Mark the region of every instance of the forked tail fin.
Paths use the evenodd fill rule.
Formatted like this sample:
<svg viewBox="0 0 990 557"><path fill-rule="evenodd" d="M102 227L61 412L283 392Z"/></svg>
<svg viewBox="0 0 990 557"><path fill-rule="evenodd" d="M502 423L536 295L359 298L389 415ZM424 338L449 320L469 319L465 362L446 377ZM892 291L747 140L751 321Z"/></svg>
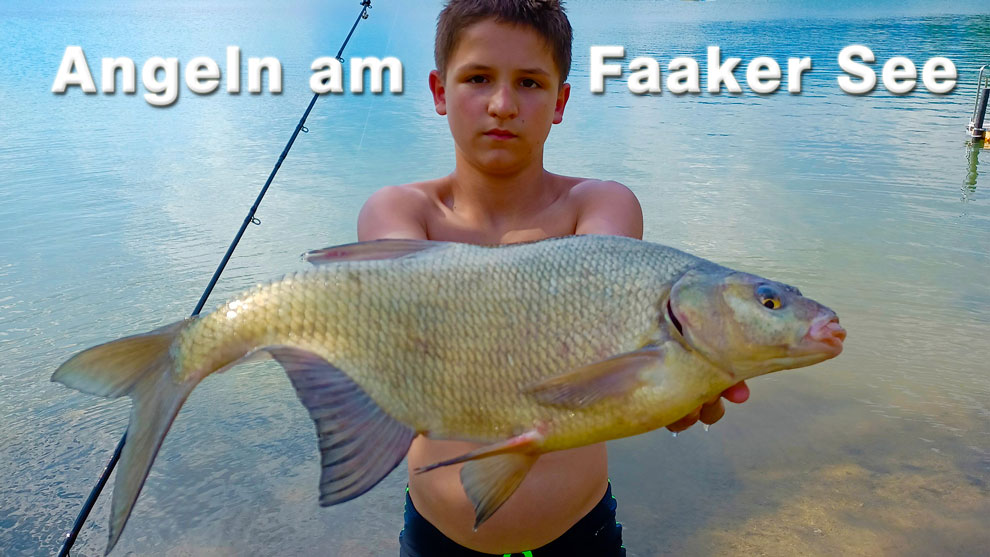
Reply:
<svg viewBox="0 0 990 557"><path fill-rule="evenodd" d="M194 319L187 319L144 334L132 336L97 346L77 354L59 367L52 377L54 381L87 393L113 398L126 395L133 399L125 443L118 468L112 497L109 541L106 550L107 555L117 542L164 438L181 406L197 382L177 383L172 373L173 361L170 349L176 336Z"/></svg>

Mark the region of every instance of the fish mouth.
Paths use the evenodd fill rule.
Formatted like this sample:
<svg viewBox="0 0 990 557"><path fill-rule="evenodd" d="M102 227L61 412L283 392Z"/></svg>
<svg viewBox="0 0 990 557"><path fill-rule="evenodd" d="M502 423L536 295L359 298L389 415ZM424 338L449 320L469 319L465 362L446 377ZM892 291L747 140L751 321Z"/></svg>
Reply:
<svg viewBox="0 0 990 557"><path fill-rule="evenodd" d="M802 351L825 353L829 359L837 356L843 351L843 342L847 335L846 331L840 324L837 316L831 314L815 320L802 340L801 345Z"/></svg>

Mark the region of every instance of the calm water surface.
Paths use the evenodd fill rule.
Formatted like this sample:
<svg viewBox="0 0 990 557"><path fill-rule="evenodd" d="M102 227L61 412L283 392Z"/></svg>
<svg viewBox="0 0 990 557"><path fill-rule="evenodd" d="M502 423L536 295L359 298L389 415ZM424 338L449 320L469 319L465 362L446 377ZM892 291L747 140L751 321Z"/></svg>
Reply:
<svg viewBox="0 0 990 557"><path fill-rule="evenodd" d="M645 211L647 238L792 284L837 310L849 332L844 355L826 364L754 380L752 397L706 433L698 426L676 438L657 432L611 443L611 475L631 556L728 554L973 555L987 550L990 504L990 150L971 149L964 140L978 66L990 62L990 10L970 2L882 2L867 8L854 3L575 1L568 3L576 34L572 97L564 121L551 133L546 164L552 171L620 180L637 192ZM14 3L0 4L0 526L0 552L8 556L53 553L125 428L129 403L79 394L47 380L59 363L80 348L175 321L190 312L309 98L309 62L335 52L358 10L356 1L272 8L263 3ZM396 555L405 468L360 499L329 510L316 506L318 463L311 424L280 369L270 364L245 366L206 381L193 393L166 440L116 555L274 554ZM453 167L452 147L445 121L433 113L426 85L437 2L382 2L357 32L345 55L398 55L405 65L405 92L402 96L340 95L321 99L265 202L217 288L209 307L245 287L303 267L297 256L308 249L355 240L356 213L369 194L381 186L445 174ZM139 95L53 95L49 91L66 44L82 45L96 69L102 56L131 56L139 65L150 56L210 56L222 63L226 45L237 44L246 56L276 56L284 63L284 95L194 95L184 88L176 105L152 109ZM721 45L724 56L813 57L802 95L633 96L617 81L600 97L588 93L588 46L624 44L630 56L693 56L703 63L706 45ZM854 42L871 46L880 61L903 54L921 65L929 56L948 56L960 68L960 85L951 95L847 96L835 84L837 51ZM105 545L109 497L101 499L77 543L75 555L98 555Z"/></svg>

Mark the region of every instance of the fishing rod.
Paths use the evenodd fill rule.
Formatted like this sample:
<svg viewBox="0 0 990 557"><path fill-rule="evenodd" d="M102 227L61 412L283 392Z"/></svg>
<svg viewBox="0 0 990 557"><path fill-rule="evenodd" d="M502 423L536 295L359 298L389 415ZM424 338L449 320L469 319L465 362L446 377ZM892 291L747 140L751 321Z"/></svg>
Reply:
<svg viewBox="0 0 990 557"><path fill-rule="evenodd" d="M260 221L254 216L269 187L300 132L308 133L305 123L320 94L316 92L310 101L253 204L248 212L237 233L218 266L190 317L195 317L200 313L230 258L249 224L260 225ZM115 451L76 518L71 531L67 533L57 557L69 556L69 552L119 459L127 436L126 430L117 445ZM335 56L343 64L342 54L361 19L368 19L372 0L361 0L362 9Z"/></svg>

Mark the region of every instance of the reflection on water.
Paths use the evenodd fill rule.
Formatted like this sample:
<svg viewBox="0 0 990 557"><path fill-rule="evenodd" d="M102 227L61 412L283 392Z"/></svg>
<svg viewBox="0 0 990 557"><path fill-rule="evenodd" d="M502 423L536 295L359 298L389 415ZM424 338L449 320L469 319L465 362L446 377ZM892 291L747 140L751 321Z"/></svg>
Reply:
<svg viewBox="0 0 990 557"><path fill-rule="evenodd" d="M990 149L990 142L982 140L972 140L967 145L966 153L967 163L967 172L962 189L962 202L968 201L975 192L979 175L978 167L980 154L983 150Z"/></svg>
<svg viewBox="0 0 990 557"><path fill-rule="evenodd" d="M977 188L980 177L979 165L981 156L985 158L990 156L990 141L981 139L974 139L967 142L966 147L966 151L967 169L966 176L960 189L961 193L961 200L963 204L962 216L970 216L967 208L969 203L977 200ZM987 178L984 176L983 181L986 182Z"/></svg>
<svg viewBox="0 0 990 557"><path fill-rule="evenodd" d="M635 191L644 206L647 238L795 285L837 311L849 333L844 355L822 365L754 380L751 399L707 432L697 427L675 438L660 432L612 443L610 472L630 555L770 554L980 554L990 543L990 382L986 334L990 327L990 200L986 187L986 148L961 145L972 106L976 69L985 62L990 16L974 3L666 2L568 2L576 31L572 99L547 145L547 165L553 171L621 180ZM213 2L162 9L141 3L45 5L14 2L0 6L0 255L0 544L5 555L35 555L56 548L125 427L129 402L93 398L47 382L56 365L81 348L187 316L308 101L308 63L337 45L354 20L353 4L300 4L289 10L254 1L248 11ZM315 504L319 466L310 422L281 371L270 363L244 366L204 382L191 396L166 440L117 552L142 555L285 554L395 555L405 473L400 469L367 496L332 509ZM297 256L308 249L355 240L356 213L369 194L382 185L442 175L452 168L452 147L445 121L434 114L426 83L437 2L418 10L405 3L379 4L348 46L348 55L397 55L405 66L405 94L391 97L345 95L322 97L257 215L207 307L248 286L304 267ZM238 44L247 55L276 55L284 64L284 95L184 95L168 110L152 109L138 97L47 93L65 44L82 44L93 61L102 56L222 56L227 44ZM813 57L803 95L633 96L617 85L598 97L587 92L589 45L622 43L632 55L702 58L709 43L734 56ZM837 51L853 42L869 45L879 58L948 56L960 69L959 87L952 95L845 95L835 85ZM110 499L101 498L73 554L102 554Z"/></svg>

